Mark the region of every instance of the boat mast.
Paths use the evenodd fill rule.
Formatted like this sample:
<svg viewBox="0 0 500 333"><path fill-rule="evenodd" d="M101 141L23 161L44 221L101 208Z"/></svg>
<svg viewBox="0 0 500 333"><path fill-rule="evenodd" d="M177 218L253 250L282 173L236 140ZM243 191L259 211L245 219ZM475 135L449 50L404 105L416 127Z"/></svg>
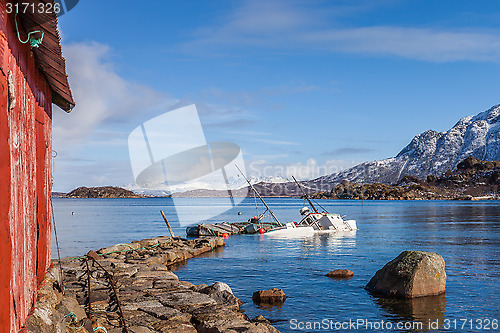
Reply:
<svg viewBox="0 0 500 333"><path fill-rule="evenodd" d="M307 194L292 174L292 177L304 195L306 199L315 212L316 213L318 213L318 211L309 198Z"/></svg>
<svg viewBox="0 0 500 333"><path fill-rule="evenodd" d="M270 213L279 226L281 226L283 225L274 214L272 210L270 208L257 191L243 173L237 165L235 165L237 169L238 169L240 173L244 178L246 180L250 187L259 198L263 204Z"/></svg>

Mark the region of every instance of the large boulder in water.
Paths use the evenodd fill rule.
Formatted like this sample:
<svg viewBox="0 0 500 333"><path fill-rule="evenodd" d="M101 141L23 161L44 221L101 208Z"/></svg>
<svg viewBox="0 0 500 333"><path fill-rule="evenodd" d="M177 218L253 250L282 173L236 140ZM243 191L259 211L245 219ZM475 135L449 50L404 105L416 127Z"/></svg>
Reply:
<svg viewBox="0 0 500 333"><path fill-rule="evenodd" d="M417 251L404 251L396 258L388 263L374 275L366 286L369 291L389 297L410 298L434 295L438 295L445 292L446 281L445 264L444 259L438 254L429 252Z"/></svg>

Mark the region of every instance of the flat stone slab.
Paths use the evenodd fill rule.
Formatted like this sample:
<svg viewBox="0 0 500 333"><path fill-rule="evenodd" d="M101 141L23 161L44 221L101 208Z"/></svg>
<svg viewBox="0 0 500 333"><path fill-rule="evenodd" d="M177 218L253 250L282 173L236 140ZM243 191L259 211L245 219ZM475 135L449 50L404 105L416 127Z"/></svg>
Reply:
<svg viewBox="0 0 500 333"><path fill-rule="evenodd" d="M141 270L143 271L139 271L135 274L132 277L136 279L147 278L154 278L166 280L179 280L178 278L173 272L169 271L149 270Z"/></svg>
<svg viewBox="0 0 500 333"><path fill-rule="evenodd" d="M171 320L171 319L184 321L188 321L191 319L191 315L182 312L176 309L169 307L165 306L158 301L154 301L152 302L146 302L149 304L142 304L138 306L138 311L142 311L155 317L160 319L167 320Z"/></svg>
<svg viewBox="0 0 500 333"><path fill-rule="evenodd" d="M216 304L216 301L207 295L189 290L185 290L185 291L165 293L156 296L159 301L165 306L173 307L177 307L184 311L192 311L197 308L206 306Z"/></svg>

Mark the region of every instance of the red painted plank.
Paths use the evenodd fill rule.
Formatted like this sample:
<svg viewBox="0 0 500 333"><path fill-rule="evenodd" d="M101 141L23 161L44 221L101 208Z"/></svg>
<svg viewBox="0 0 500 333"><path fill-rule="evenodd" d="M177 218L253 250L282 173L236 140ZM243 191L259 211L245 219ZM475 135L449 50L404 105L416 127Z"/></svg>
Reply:
<svg viewBox="0 0 500 333"><path fill-rule="evenodd" d="M5 0L0 0L0 254L0 332L18 332L26 320L36 296L37 286L43 278L50 262L50 209L49 202L51 190L51 155L52 147L51 134L52 99L51 88L35 63L35 59L29 46L18 43L11 18L2 11L5 5ZM8 90L5 75L12 72L15 89L16 105L11 111L8 106Z"/></svg>
<svg viewBox="0 0 500 333"><path fill-rule="evenodd" d="M9 141L10 132L8 124L7 105L7 83L5 75L0 72L0 194L0 267L0 297L0 332L8 332L11 325L11 316L12 300L10 290L12 259L11 261L11 246L9 212L11 199L10 186L11 175L10 170L10 148Z"/></svg>

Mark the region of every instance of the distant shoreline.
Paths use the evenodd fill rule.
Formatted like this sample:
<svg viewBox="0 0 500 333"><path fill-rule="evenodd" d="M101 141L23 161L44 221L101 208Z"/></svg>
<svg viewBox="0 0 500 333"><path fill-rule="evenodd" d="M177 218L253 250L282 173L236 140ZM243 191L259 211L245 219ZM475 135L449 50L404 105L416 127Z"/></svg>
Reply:
<svg viewBox="0 0 500 333"><path fill-rule="evenodd" d="M423 199L418 198L412 199L371 199L349 198L314 198L314 200L319 200L326 201L324 200L337 201L491 201L500 200L500 197L461 197L457 198L445 198ZM163 198L172 198L172 195L164 196L146 196L144 195L132 197L70 197L63 195L53 194L52 197L62 199L140 199ZM174 196L174 198L191 198L195 199L200 198L227 198L222 196ZM304 199L296 196L261 196L264 198L281 198L300 199ZM242 197L240 196L232 196L238 198L254 198L251 196Z"/></svg>
<svg viewBox="0 0 500 333"><path fill-rule="evenodd" d="M298 183L255 183L252 188L264 198L303 198L305 190L312 199L349 200L380 200L387 201L399 200L458 200L463 201L500 200L500 161L484 161L469 157L457 165L457 169L453 171L448 170L443 176L428 175L424 180L410 175L403 176L396 184L372 183L357 183L345 180L340 183L331 184L314 181L302 181L303 187ZM53 197L74 198L152 198L156 197L191 198L228 198L229 196L238 198L253 197L253 193L249 187L227 190L198 189L175 193L168 195L138 194L124 188L113 186L106 186L102 187L80 187L68 193L53 192ZM163 194L161 191L149 193Z"/></svg>

